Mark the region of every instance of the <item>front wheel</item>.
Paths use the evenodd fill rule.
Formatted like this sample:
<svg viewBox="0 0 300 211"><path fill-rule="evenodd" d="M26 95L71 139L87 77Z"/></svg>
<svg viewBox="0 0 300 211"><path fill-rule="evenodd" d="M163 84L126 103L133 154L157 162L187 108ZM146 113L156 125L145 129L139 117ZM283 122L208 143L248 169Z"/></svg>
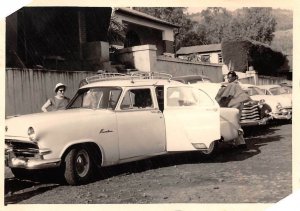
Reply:
<svg viewBox="0 0 300 211"><path fill-rule="evenodd" d="M206 157L207 156L211 157L217 154L218 150L218 141L213 141L210 145L208 149L200 152L202 152L202 155L203 153Z"/></svg>
<svg viewBox="0 0 300 211"><path fill-rule="evenodd" d="M91 156L86 148L82 147L74 148L69 151L65 158L65 167L64 176L67 183L71 185L77 185L87 183L91 178L93 174L94 168L93 162Z"/></svg>

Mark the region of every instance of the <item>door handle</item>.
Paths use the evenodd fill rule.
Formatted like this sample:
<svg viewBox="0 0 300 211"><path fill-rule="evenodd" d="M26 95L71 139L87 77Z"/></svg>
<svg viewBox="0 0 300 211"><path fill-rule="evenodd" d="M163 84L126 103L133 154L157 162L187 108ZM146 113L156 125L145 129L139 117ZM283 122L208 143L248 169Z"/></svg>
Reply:
<svg viewBox="0 0 300 211"><path fill-rule="evenodd" d="M161 111L159 110L151 110L151 113L161 113Z"/></svg>
<svg viewBox="0 0 300 211"><path fill-rule="evenodd" d="M208 111L212 111L215 112L219 109L215 108L208 108L204 110Z"/></svg>

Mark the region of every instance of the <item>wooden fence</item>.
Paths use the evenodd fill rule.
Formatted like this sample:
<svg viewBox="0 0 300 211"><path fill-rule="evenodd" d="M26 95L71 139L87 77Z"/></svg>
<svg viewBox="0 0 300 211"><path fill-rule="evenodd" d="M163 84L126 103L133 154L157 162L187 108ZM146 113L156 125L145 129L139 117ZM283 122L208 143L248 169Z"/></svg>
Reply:
<svg viewBox="0 0 300 211"><path fill-rule="evenodd" d="M249 77L241 78L238 80L242 83L246 84L263 85L270 85L284 83L292 84L292 81L285 79L287 78L281 77L263 76L257 76L256 79L253 77Z"/></svg>
<svg viewBox="0 0 300 211"><path fill-rule="evenodd" d="M25 114L41 112L41 108L48 98L55 96L54 88L57 83L61 82L67 85L67 89L65 95L70 98L72 98L78 89L79 83L82 79L95 74L96 73L90 72L68 71L59 71L28 69L18 69L6 68L5 101L5 115L8 116L21 114ZM284 78L261 76L257 77L257 85L268 84L277 84L285 82L292 83ZM254 78L252 77L240 79L242 83L254 84Z"/></svg>
<svg viewBox="0 0 300 211"><path fill-rule="evenodd" d="M84 78L96 74L91 72L65 71L59 71L28 69L10 68L6 68L5 99L5 115L8 116L13 115L34 113L41 112L41 108L48 98L55 96L54 88L57 83L61 82L67 85L67 87L65 95L70 98L72 98L76 92L79 86L79 82Z"/></svg>

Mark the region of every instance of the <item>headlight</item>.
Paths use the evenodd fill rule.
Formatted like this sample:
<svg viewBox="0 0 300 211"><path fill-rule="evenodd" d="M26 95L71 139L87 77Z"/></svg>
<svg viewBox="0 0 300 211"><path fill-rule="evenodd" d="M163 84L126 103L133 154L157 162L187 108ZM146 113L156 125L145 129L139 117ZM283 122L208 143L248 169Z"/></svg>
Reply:
<svg viewBox="0 0 300 211"><path fill-rule="evenodd" d="M282 109L282 106L279 102L276 106L276 107L278 110Z"/></svg>
<svg viewBox="0 0 300 211"><path fill-rule="evenodd" d="M31 141L37 141L36 138L36 134L33 128L34 127L29 127L28 130L28 135Z"/></svg>

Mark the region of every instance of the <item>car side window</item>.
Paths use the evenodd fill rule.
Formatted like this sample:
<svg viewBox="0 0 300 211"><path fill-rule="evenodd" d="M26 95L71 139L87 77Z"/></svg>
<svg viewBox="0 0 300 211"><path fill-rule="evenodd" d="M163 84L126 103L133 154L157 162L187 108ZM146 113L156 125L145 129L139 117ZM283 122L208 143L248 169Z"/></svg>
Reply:
<svg viewBox="0 0 300 211"><path fill-rule="evenodd" d="M116 106L120 95L121 94L121 90L119 89L115 89L117 90L111 90L109 94L108 104L108 108L113 109L115 109Z"/></svg>
<svg viewBox="0 0 300 211"><path fill-rule="evenodd" d="M121 104L120 108L123 110L130 109L138 109L153 108L153 102L151 94L151 90L148 88L146 89L131 89L126 92Z"/></svg>
<svg viewBox="0 0 300 211"><path fill-rule="evenodd" d="M167 105L170 107L192 106L210 106L214 105L214 101L209 97L209 95L202 91L191 87L169 87L167 91Z"/></svg>
<svg viewBox="0 0 300 211"><path fill-rule="evenodd" d="M159 108L159 109L162 113L164 109L164 88L163 86L159 86L155 88L156 95Z"/></svg>
<svg viewBox="0 0 300 211"><path fill-rule="evenodd" d="M83 102L82 107L87 108L97 109L101 107L100 106L102 101L103 96L103 92L97 89L90 89L90 90L86 92L84 98L83 97Z"/></svg>

